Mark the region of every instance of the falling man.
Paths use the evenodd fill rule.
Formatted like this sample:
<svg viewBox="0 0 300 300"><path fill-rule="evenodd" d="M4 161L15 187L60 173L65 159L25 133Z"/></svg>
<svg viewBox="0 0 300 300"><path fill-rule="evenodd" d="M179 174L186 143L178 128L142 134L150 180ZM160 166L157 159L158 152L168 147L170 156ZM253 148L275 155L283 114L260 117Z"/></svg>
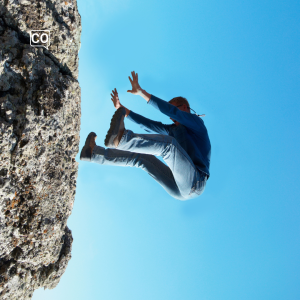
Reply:
<svg viewBox="0 0 300 300"><path fill-rule="evenodd" d="M128 109L121 104L116 89L112 90L111 99L116 110L111 120L111 124L105 139L106 148L95 145L96 136L94 132L89 133L79 159L100 164L141 168L151 176L173 197L179 200L186 200L194 198L202 194L205 188L207 180L210 175L209 171L211 151L211 146L207 130L202 119L197 115L191 113L188 101L182 97L176 97L167 102L148 93L139 86L138 79L138 74L133 71L129 79L133 89L126 92L141 96L152 106L171 118L173 124L167 125L146 118ZM155 132L158 134L136 134L125 128L124 121L125 117L137 124L148 132ZM155 156L161 156L166 164L165 164Z"/></svg>

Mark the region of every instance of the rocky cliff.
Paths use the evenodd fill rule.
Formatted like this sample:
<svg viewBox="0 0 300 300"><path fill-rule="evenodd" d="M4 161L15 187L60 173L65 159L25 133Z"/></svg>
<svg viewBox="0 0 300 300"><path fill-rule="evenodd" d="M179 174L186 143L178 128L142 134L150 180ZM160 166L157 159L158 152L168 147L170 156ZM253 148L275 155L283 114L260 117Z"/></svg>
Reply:
<svg viewBox="0 0 300 300"><path fill-rule="evenodd" d="M53 288L57 285L66 268L71 256L72 235L66 224L74 203L78 165L74 158L78 152L80 123L80 88L78 82L78 53L80 46L81 20L75 0L62 1L56 0L49 1L41 0L0 0L0 156L0 299L30 299L35 289L42 287ZM50 30L50 48L31 46L30 30Z"/></svg>

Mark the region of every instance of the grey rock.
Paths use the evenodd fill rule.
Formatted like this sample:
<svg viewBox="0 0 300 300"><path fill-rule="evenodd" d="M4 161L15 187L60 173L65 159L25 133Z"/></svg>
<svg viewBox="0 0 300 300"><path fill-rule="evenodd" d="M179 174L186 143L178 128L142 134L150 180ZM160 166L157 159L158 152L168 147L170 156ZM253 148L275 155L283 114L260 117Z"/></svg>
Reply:
<svg viewBox="0 0 300 300"><path fill-rule="evenodd" d="M43 0L36 1L18 0L0 0L0 299L31 299L35 289L42 287L51 289L57 285L66 268L71 257L72 235L66 224L72 210L75 194L78 166L75 157L78 152L81 109L80 110L81 93L78 81L78 53L80 48L81 20L75 0L62 1L56 0L49 1ZM41 47L31 47L30 42L30 30L50 30L50 45L48 49Z"/></svg>

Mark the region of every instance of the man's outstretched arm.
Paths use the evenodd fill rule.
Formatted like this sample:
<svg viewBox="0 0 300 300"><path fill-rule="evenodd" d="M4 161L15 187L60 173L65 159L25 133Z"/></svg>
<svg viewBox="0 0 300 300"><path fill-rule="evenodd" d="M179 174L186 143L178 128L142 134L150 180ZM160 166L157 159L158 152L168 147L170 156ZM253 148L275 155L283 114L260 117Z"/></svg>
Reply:
<svg viewBox="0 0 300 300"><path fill-rule="evenodd" d="M129 116L128 114L128 119L132 121L138 125L143 129L148 132L153 132L161 134L168 135L170 129L169 129L171 125L167 125L163 124L160 122L154 121L150 119L144 117L131 111L130 112Z"/></svg>
<svg viewBox="0 0 300 300"><path fill-rule="evenodd" d="M138 74L132 71L132 80L129 75L130 82L132 86L132 90L126 91L133 94L142 96L147 102L160 111L164 114L168 116L173 120L175 120L189 128L193 130L200 131L198 130L203 129L203 121L197 116L184 111L182 111L175 106L150 94L141 88L138 82Z"/></svg>

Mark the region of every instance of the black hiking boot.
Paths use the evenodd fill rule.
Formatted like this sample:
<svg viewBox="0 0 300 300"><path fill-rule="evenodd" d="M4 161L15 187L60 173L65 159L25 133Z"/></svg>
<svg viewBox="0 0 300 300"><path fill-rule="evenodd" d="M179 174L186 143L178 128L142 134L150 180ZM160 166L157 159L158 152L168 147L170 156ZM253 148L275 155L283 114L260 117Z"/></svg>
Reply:
<svg viewBox="0 0 300 300"><path fill-rule="evenodd" d="M125 130L124 122L124 118L126 113L125 107L121 107L117 109L117 110L114 114L111 120L110 127L106 136L105 141L104 143L106 147L115 148L117 147L120 141Z"/></svg>
<svg viewBox="0 0 300 300"><path fill-rule="evenodd" d="M90 132L86 139L85 144L81 151L80 158L80 160L86 161L90 161L91 159L92 154L94 146L96 145L95 141L97 136L94 132Z"/></svg>

